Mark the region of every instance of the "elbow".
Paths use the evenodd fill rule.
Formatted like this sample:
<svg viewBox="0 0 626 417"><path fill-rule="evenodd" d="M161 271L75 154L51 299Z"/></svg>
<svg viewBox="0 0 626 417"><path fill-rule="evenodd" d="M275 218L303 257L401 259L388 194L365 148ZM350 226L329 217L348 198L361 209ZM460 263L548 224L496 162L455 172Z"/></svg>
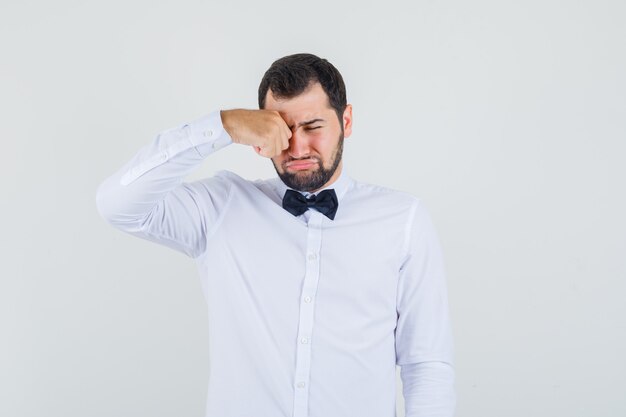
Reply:
<svg viewBox="0 0 626 417"><path fill-rule="evenodd" d="M151 213L146 213L141 215L138 213L134 213L132 201L128 201L123 192L116 187L111 186L111 180L110 178L103 181L98 187L95 194L96 209L99 215L109 224L118 229L126 231L140 231L145 224L146 219Z"/></svg>
<svg viewBox="0 0 626 417"><path fill-rule="evenodd" d="M106 179L98 187L95 195L96 207L99 214L102 218L110 223L114 216L114 213L112 209L111 199L107 192L106 185Z"/></svg>

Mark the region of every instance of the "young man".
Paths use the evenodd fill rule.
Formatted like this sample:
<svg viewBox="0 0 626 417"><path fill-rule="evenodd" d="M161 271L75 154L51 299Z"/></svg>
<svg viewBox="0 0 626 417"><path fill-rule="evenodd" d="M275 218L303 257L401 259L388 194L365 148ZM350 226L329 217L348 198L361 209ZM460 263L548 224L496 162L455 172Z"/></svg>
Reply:
<svg viewBox="0 0 626 417"><path fill-rule="evenodd" d="M102 181L96 196L98 211L109 223L122 231L178 250L196 261L208 306L210 370L206 417L394 417L396 413L396 365L400 365L407 417L452 417L456 401L454 386L453 347L443 260L437 235L427 211L419 199L407 193L357 181L345 172L342 159L343 141L352 131L352 106L346 103L345 83L336 68L326 60L310 54L295 54L276 60L266 72L259 87L259 110L238 109L216 110L194 121L162 132L113 175ZM195 182L183 182L183 177L223 148L234 143L252 147L261 156L270 158L279 177L250 181L227 169Z"/></svg>

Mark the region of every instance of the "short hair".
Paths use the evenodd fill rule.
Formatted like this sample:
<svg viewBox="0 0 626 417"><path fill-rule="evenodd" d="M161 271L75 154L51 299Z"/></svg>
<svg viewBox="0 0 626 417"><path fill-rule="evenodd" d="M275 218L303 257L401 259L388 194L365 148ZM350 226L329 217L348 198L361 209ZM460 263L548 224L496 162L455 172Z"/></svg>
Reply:
<svg viewBox="0 0 626 417"><path fill-rule="evenodd" d="M328 97L329 106L335 110L343 132L343 113L347 104L345 84L339 71L328 61L315 55L307 53L299 53L283 57L273 62L262 78L258 91L258 102L260 110L265 107L265 99L269 88L276 99L289 99L297 96L304 92L312 83L319 82Z"/></svg>

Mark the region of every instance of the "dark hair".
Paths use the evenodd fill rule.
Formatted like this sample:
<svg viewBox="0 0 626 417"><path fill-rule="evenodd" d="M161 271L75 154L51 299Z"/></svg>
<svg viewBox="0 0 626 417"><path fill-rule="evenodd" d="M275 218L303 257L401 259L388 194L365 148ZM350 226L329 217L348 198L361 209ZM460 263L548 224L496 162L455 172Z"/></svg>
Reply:
<svg viewBox="0 0 626 417"><path fill-rule="evenodd" d="M319 82L328 97L330 107L334 109L338 117L340 125L343 131L343 113L347 105L345 85L342 77L338 70L328 61L315 55L307 53L299 53L283 57L273 62L269 69L265 73L258 88L258 98L259 108L263 109L265 105L265 100L268 89L272 91L273 96L279 99L290 99L304 92L311 83Z"/></svg>

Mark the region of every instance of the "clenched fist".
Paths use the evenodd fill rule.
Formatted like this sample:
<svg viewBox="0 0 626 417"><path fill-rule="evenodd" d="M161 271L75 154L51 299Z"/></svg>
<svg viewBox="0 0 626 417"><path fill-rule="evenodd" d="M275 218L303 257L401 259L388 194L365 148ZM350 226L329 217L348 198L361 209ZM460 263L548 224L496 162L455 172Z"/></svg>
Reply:
<svg viewBox="0 0 626 417"><path fill-rule="evenodd" d="M223 126L235 143L243 144L252 146L258 154L270 158L280 154L285 149L289 148L289 140L292 135L291 130L277 111L261 109L257 110L242 109L220 110L220 113Z"/></svg>

